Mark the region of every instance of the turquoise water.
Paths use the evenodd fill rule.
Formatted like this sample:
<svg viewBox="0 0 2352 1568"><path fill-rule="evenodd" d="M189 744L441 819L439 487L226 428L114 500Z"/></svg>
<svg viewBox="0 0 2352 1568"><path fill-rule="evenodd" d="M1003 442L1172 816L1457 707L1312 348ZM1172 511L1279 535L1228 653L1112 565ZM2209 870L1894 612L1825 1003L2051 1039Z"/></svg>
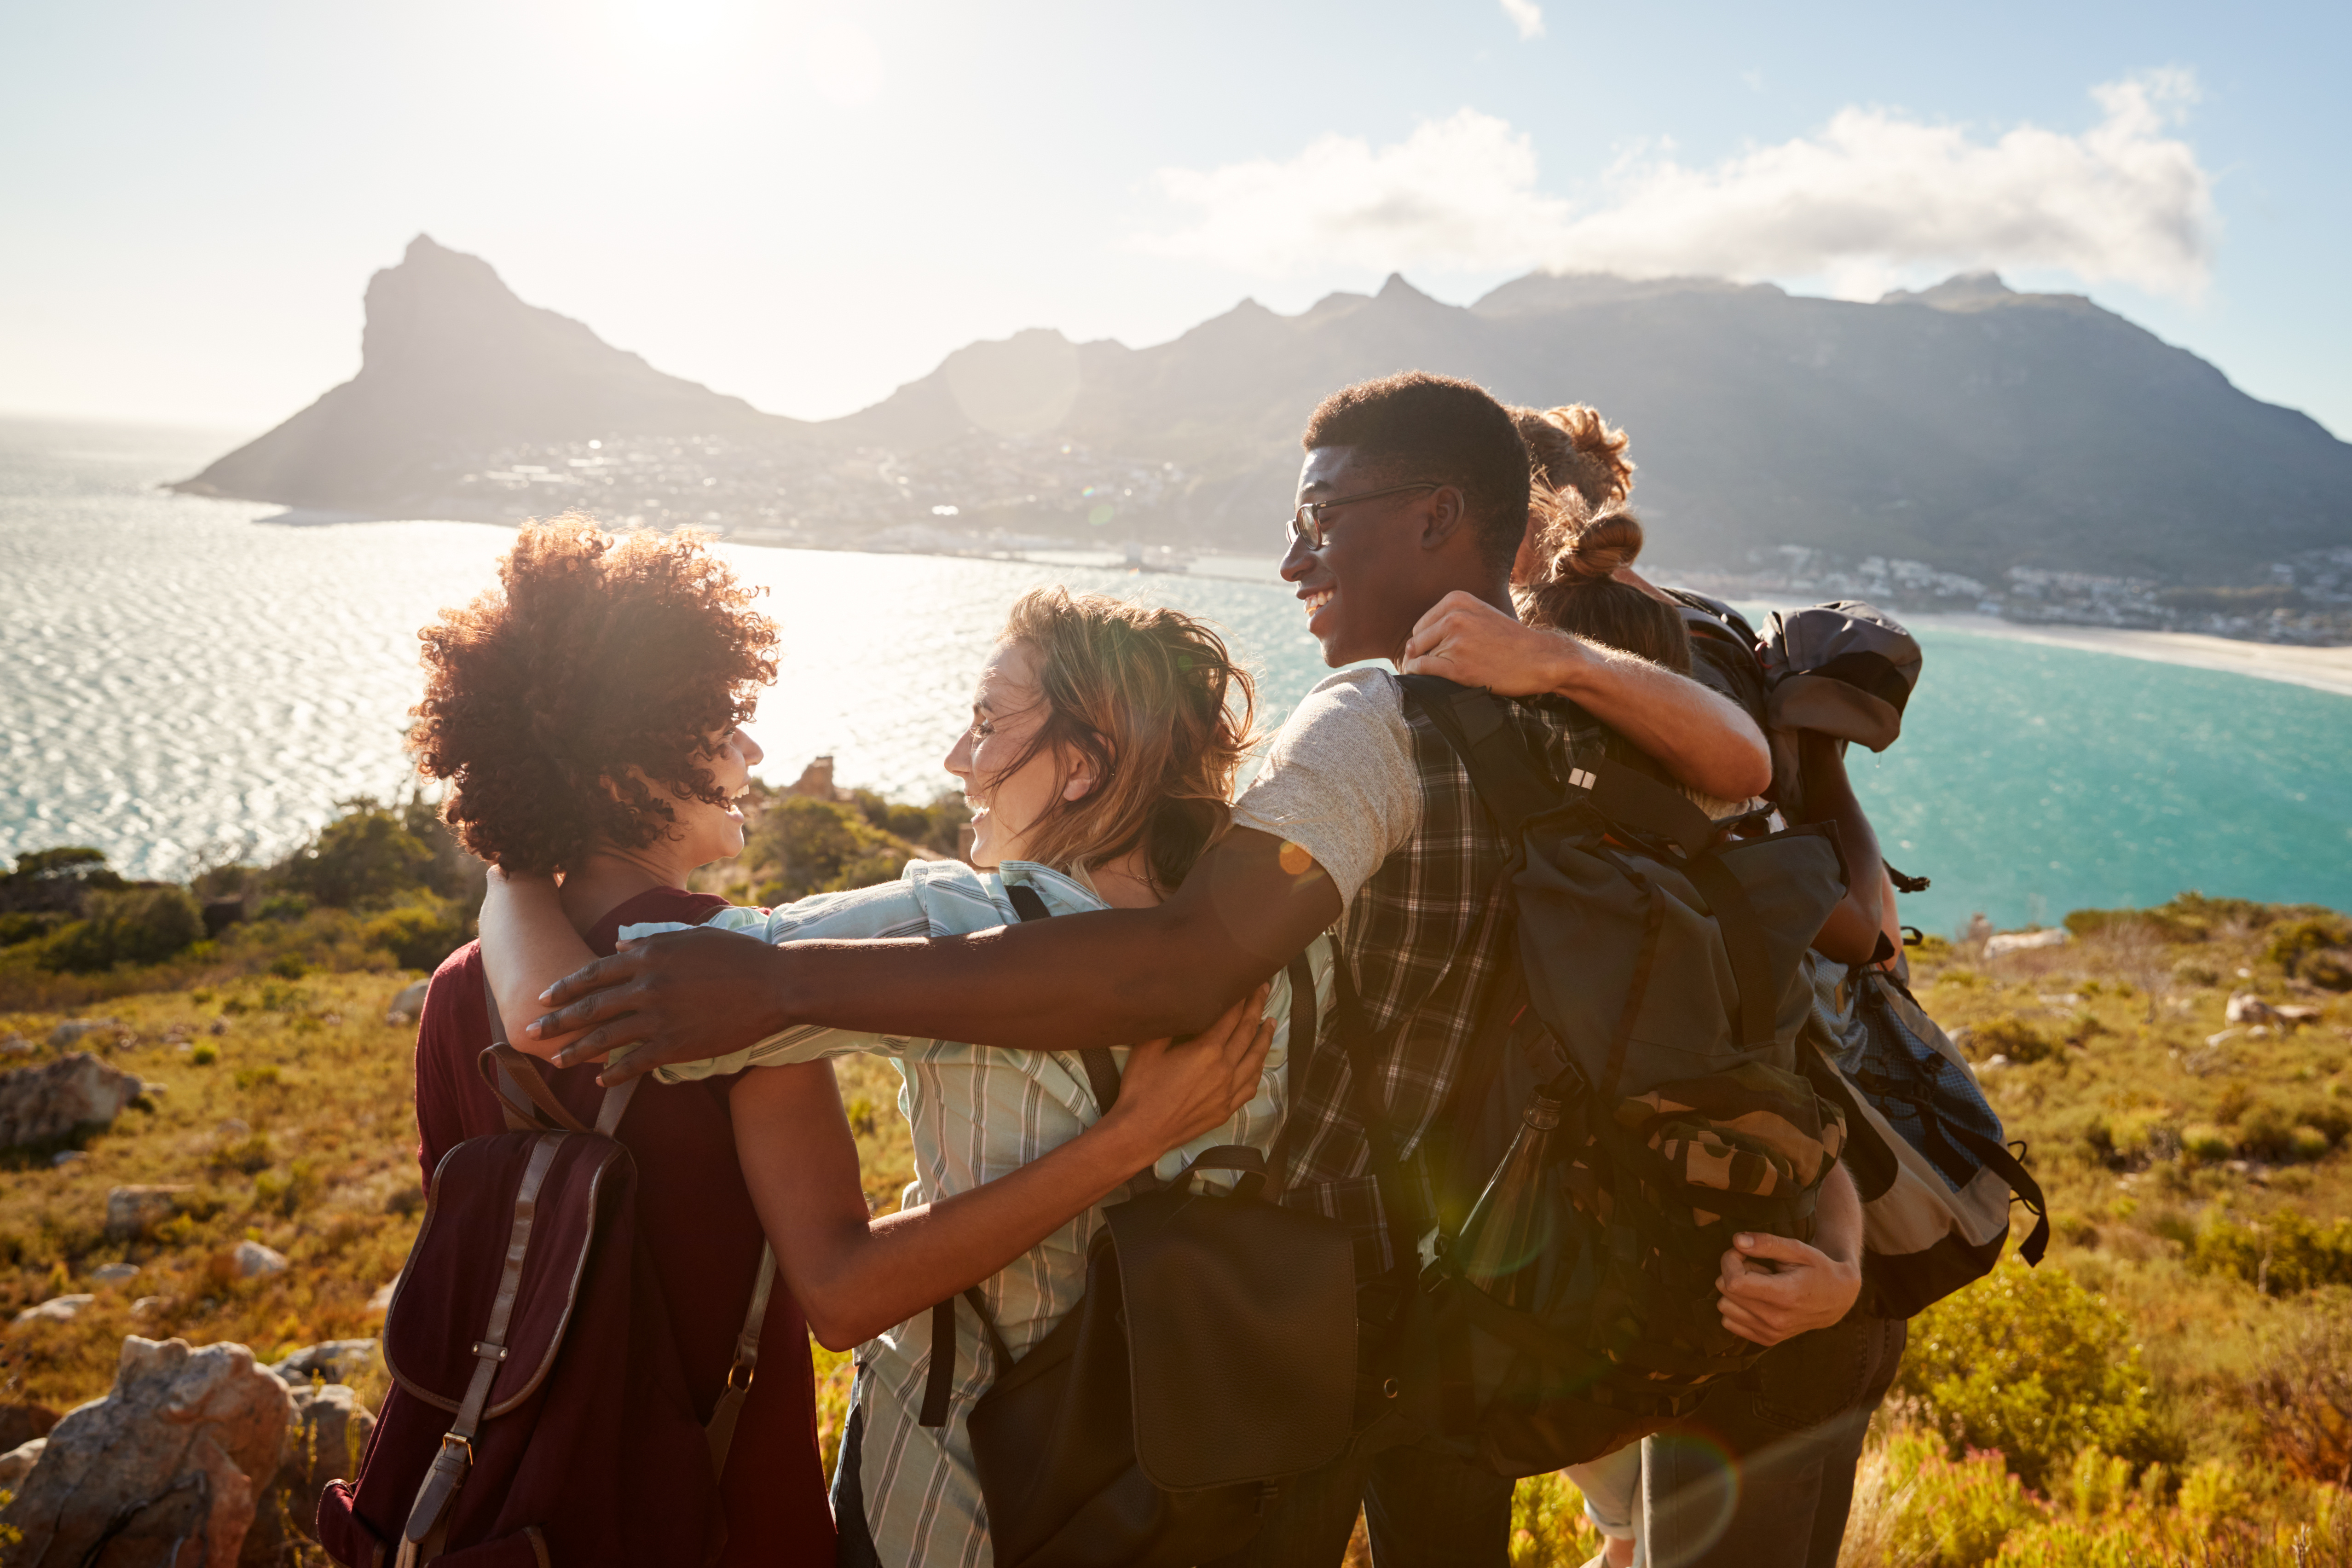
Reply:
<svg viewBox="0 0 2352 1568"><path fill-rule="evenodd" d="M0 855L61 843L96 843L131 873L182 877L209 862L280 853L328 817L339 798L405 787L400 737L418 687L415 633L438 608L486 587L509 533L489 526L427 521L293 528L263 521L278 508L164 496L154 484L194 471L233 441L227 435L0 421ZM1980 909L2008 926L2083 907L2158 901L2181 889L2352 907L2352 700L2274 682L1958 632L1928 631L1927 672L1901 742L1881 759L1856 753L1856 777L1896 864L1936 883L1903 906L1913 923L1947 931ZM781 679L751 728L770 756L766 776L788 782L813 755L834 754L839 780L925 798L949 783L939 763L964 714L972 678L1012 597L1040 581L1146 596L1215 619L1257 673L1269 725L1325 673L1289 594L1270 581L1139 575L1085 567L727 547L744 576L767 587L784 637Z"/></svg>

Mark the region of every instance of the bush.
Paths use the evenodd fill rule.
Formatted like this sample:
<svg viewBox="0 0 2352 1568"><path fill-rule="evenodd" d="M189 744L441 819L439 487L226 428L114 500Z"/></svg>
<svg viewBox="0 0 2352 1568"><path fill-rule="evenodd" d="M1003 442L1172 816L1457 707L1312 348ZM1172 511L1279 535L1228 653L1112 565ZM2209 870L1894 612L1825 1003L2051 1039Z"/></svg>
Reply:
<svg viewBox="0 0 2352 1568"><path fill-rule="evenodd" d="M432 887L439 871L437 847L412 830L406 817L364 796L340 803L347 814L328 824L310 844L285 861L277 873L286 888L328 906L346 908L383 903L415 889Z"/></svg>
<svg viewBox="0 0 2352 1568"><path fill-rule="evenodd" d="M771 904L790 902L814 892L843 889L893 879L903 863L903 854L853 805L805 796L790 796L767 810L747 842L744 861L756 870L774 869L778 875L760 887L760 900Z"/></svg>
<svg viewBox="0 0 2352 1568"><path fill-rule="evenodd" d="M2041 1489L2083 1447L2093 1445L2137 1467L2180 1458L2180 1440L2161 1420L2150 1378L2126 1318L2053 1264L2031 1270L2012 1258L1981 1280L1937 1303L1915 1319L1897 1386L1923 1402L1930 1424L1946 1437L1955 1457L1974 1449L1998 1449L2027 1487Z"/></svg>
<svg viewBox="0 0 2352 1568"><path fill-rule="evenodd" d="M37 912L0 912L0 947L13 946L49 935L68 921L70 917L56 910Z"/></svg>
<svg viewBox="0 0 2352 1568"><path fill-rule="evenodd" d="M2338 918L2322 917L2291 921L2273 929L2263 953L2265 960L2281 964L2288 975L2294 975L2303 961L2324 950L2341 948L2352 942L2352 925Z"/></svg>
<svg viewBox="0 0 2352 1568"><path fill-rule="evenodd" d="M72 973L93 973L123 963L148 964L161 963L205 938L203 909L184 888L159 886L112 892L92 891L84 898L85 919L64 928L51 939L40 960L43 967Z"/></svg>
<svg viewBox="0 0 2352 1568"><path fill-rule="evenodd" d="M2031 1063L2045 1059L2055 1054L2058 1046L2029 1023L2005 1013L1973 1027L1969 1037L1969 1053L1980 1060L1995 1054L2006 1055L2012 1063Z"/></svg>
<svg viewBox="0 0 2352 1568"><path fill-rule="evenodd" d="M2239 1279L2268 1295L2291 1295L2329 1285L2352 1285L2352 1218L2339 1217L2324 1226L2295 1210L2283 1209L2251 1224L2242 1224L2218 1209L2209 1213L2190 1244L2188 1262L2194 1271Z"/></svg>
<svg viewBox="0 0 2352 1568"><path fill-rule="evenodd" d="M362 928L362 938L369 945L384 950L402 968L432 971L451 952L469 938L468 922L464 910L453 901L428 892L418 892L408 900L368 921Z"/></svg>
<svg viewBox="0 0 2352 1568"><path fill-rule="evenodd" d="M2340 1484L2352 1470L2352 1292L2337 1289L2325 1291L2270 1328L2262 1340L2262 1360L2255 1371L2242 1380L2237 1391L2241 1405L2258 1416L2263 1445L2291 1473L2306 1479Z"/></svg>
<svg viewBox="0 0 2352 1568"><path fill-rule="evenodd" d="M1992 1562L2010 1535L2043 1517L2016 1476L2008 1473L1999 1454L1973 1453L1956 1458L1937 1453L1927 1439L1908 1434L1895 1436L1889 1444L1890 1479L1907 1492L1902 1511L1892 1522L1889 1560L1919 1568L1972 1568Z"/></svg>

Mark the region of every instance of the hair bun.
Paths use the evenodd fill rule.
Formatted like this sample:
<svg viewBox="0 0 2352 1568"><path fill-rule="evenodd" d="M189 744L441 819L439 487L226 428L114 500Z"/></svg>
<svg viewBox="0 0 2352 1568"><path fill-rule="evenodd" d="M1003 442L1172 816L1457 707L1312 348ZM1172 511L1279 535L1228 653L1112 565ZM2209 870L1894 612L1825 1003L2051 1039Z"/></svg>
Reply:
<svg viewBox="0 0 2352 1568"><path fill-rule="evenodd" d="M1553 564L1553 575L1569 580L1598 580L1612 577L1616 571L1631 565L1638 557L1643 545L1643 531L1637 516L1622 509L1609 510L1589 520L1570 532Z"/></svg>

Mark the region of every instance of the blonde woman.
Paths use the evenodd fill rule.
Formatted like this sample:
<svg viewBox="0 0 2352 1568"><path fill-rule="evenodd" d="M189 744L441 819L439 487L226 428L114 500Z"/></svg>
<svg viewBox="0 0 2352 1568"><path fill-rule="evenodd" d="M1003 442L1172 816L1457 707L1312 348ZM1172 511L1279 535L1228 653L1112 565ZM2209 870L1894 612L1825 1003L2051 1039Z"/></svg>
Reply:
<svg viewBox="0 0 2352 1568"><path fill-rule="evenodd" d="M987 1564L992 1557L964 1422L995 1374L972 1309L956 1306L956 1363L944 1426L920 1424L931 1346L930 1304L976 1280L995 1329L1017 1358L1076 1306L1102 1210L1147 1163L1164 1180L1204 1148L1235 1142L1269 1150L1284 1116L1289 992L1279 976L1202 1040L1252 1076L1213 1128L1110 1172L1084 1152L1088 1139L1107 1142L1087 1068L1076 1052L1016 1050L809 1027L790 1030L728 1057L661 1068L666 1080L752 1070L732 1094L737 1142L748 1183L785 1276L823 1343L858 1347L852 1413L834 1484L843 1564ZM1235 774L1249 741L1252 685L1211 627L1176 612L1044 588L1020 599L980 675L971 721L946 758L973 809L973 862L912 862L895 884L813 897L775 911L728 909L707 921L772 942L971 934L1013 923L1032 894L1051 917L1159 904L1225 828ZM841 1115L823 1059L853 1051L883 1054L898 1062L917 1167L900 1215L877 1223L812 1194L813 1164L795 1129ZM496 889L484 912L484 947L502 1005L532 1017L540 989L584 962L547 906L547 889ZM1024 1183L1050 1199L1054 1218L1006 1252L1007 1227L960 1223L956 1205ZM913 1285L880 1261L872 1239L891 1229L927 1233L933 1247L967 1257L965 1277ZM1112 1052L1134 1087L1169 1053L1163 1044ZM1312 952L1318 997L1329 997L1328 942ZM854 1168L830 1173L826 1191L856 1193ZM664 922L625 929L624 940L681 928ZM1031 1179L1058 1158L1067 1174ZM552 1055L564 1037L529 1045Z"/></svg>

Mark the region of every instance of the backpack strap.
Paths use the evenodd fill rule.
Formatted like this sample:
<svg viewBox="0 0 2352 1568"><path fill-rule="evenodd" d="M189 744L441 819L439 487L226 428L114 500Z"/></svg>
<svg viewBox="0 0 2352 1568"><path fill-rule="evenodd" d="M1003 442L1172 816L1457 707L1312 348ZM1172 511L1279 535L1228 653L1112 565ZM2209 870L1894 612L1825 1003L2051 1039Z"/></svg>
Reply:
<svg viewBox="0 0 2352 1568"><path fill-rule="evenodd" d="M488 1031L493 1044L478 1057L478 1068L503 1105L509 1131L565 1131L613 1137L641 1080L635 1078L605 1090L593 1129L579 1121L548 1086L541 1060L511 1047L485 969L483 989Z"/></svg>
<svg viewBox="0 0 2352 1568"><path fill-rule="evenodd" d="M772 1245L764 1245L745 1321L739 1335L724 1387L706 1429L714 1473L723 1477L727 1458L739 1419L754 1378L764 1320L772 1297L777 1263Z"/></svg>
<svg viewBox="0 0 2352 1568"><path fill-rule="evenodd" d="M529 1157L515 1198L514 1216L498 1288L482 1339L472 1346L477 1364L460 1405L420 1486L404 1529L395 1568L410 1568L435 1558L446 1531L446 1514L473 1464L473 1438L478 1435L494 1377L509 1353L504 1341L519 1295L529 1241L534 1225L536 1200L564 1138L560 1132L539 1138Z"/></svg>
<svg viewBox="0 0 2352 1568"><path fill-rule="evenodd" d="M1116 1061L1108 1047L1081 1047L1079 1053L1099 1114L1107 1115L1118 1100L1119 1075ZM1039 893L1027 884L1007 884L1007 895L1022 922L1050 919L1050 912Z"/></svg>

